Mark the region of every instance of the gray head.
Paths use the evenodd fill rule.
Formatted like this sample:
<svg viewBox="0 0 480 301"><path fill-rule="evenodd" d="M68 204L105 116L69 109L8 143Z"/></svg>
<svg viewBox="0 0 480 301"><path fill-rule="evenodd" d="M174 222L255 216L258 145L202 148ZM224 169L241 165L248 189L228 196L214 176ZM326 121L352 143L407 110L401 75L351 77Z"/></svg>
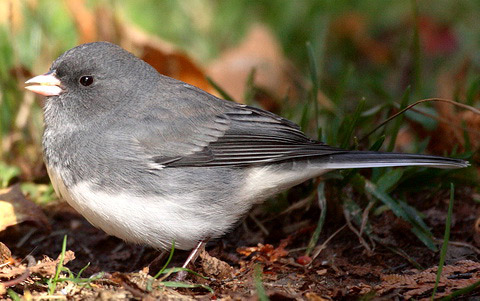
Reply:
<svg viewBox="0 0 480 301"><path fill-rule="evenodd" d="M48 96L45 111L46 126L51 118L59 118L66 117L69 122L78 123L83 123L87 120L93 120L124 106L137 98L135 94L144 92L147 87L154 86L159 74L148 64L116 45L106 42L95 42L78 46L69 50L56 59L48 73L32 78L26 84L35 84L25 88L43 95Z"/></svg>

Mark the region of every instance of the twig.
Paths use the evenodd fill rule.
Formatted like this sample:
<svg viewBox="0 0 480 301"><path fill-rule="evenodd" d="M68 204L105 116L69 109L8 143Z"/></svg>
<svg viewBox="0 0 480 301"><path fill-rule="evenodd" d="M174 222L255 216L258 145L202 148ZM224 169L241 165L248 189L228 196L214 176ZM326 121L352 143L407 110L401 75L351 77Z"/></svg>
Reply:
<svg viewBox="0 0 480 301"><path fill-rule="evenodd" d="M417 105L426 102L431 102L435 101L440 102L445 102L471 111L476 114L480 115L480 110L477 109L473 107L460 103L451 100L439 98L430 98L426 99L423 99L416 102L406 107L395 114L391 116L381 123L371 131L359 140L363 141L367 138L374 132L399 115L402 114ZM478 133L475 130L474 133ZM449 121L444 121L447 122Z"/></svg>
<svg viewBox="0 0 480 301"><path fill-rule="evenodd" d="M30 267L31 267L35 265L35 261L32 255L27 255L25 259L27 260L27 267L23 273L18 277L14 279L7 281L0 281L0 284L6 287L14 286L26 280L31 274Z"/></svg>
<svg viewBox="0 0 480 301"><path fill-rule="evenodd" d="M454 246L458 246L467 248L473 251L478 254L480 254L480 249L470 244L465 242L461 242L449 241L449 244ZM442 239L438 239L434 238L434 241L440 243L444 242L443 241Z"/></svg>
<svg viewBox="0 0 480 301"><path fill-rule="evenodd" d="M315 250L313 253L311 262L309 263L307 267L310 267L315 259L320 255L321 251L325 249L328 243L339 233L348 226L346 225L344 225L333 233L333 234L326 239L323 244L315 248Z"/></svg>
<svg viewBox="0 0 480 301"><path fill-rule="evenodd" d="M263 234L268 235L269 235L269 232L267 228L266 230L266 228L253 214L249 214L249 216L255 223L263 233Z"/></svg>
<svg viewBox="0 0 480 301"><path fill-rule="evenodd" d="M346 210L344 210L344 214L347 224L347 225L351 231L355 233L359 239L360 243L362 244L369 254L372 254L372 250L370 246L368 245L367 241L363 238L361 233L355 228L351 222L350 217L350 216Z"/></svg>

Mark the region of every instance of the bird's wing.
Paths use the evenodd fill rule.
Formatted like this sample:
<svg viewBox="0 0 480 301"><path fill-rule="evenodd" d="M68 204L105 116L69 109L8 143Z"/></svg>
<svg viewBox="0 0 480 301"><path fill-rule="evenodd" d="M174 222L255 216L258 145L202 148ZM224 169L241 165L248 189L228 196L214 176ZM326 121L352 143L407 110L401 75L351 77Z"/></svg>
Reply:
<svg viewBox="0 0 480 301"><path fill-rule="evenodd" d="M185 108L179 108L183 105L181 98L177 97L175 105L169 104L164 98L163 105L163 117L153 116L143 128L151 129L136 138L150 156L151 160L163 167L174 167L187 166L191 167L212 166L241 166L271 162L278 162L297 158L319 156L347 152L310 139L303 134L297 125L288 120L267 111L217 99L203 91L193 90L196 100L194 104L190 101ZM151 115L159 108L149 110ZM182 97L193 97L189 93ZM176 109L165 109L169 107Z"/></svg>

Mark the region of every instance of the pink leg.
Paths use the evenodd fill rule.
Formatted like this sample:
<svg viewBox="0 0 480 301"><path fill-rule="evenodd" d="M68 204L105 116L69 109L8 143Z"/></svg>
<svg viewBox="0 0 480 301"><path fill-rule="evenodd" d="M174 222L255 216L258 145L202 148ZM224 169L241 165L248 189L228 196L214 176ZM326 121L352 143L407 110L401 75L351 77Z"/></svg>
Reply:
<svg viewBox="0 0 480 301"><path fill-rule="evenodd" d="M193 249L184 263L182 267L183 268L187 268L187 267L190 263L194 263L197 258L202 250L205 248L206 243L208 240L208 238L199 242L195 248ZM180 271L175 278L176 281L184 281L187 275L187 271Z"/></svg>

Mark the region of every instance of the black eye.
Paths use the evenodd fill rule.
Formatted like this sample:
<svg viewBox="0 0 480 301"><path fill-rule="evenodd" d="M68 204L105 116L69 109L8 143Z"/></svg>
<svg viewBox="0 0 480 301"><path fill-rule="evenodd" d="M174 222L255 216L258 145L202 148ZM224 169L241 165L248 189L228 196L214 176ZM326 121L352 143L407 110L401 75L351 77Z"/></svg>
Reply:
<svg viewBox="0 0 480 301"><path fill-rule="evenodd" d="M88 76L82 76L79 81L81 85L86 86L88 86L92 84L94 80L92 76L86 75Z"/></svg>

